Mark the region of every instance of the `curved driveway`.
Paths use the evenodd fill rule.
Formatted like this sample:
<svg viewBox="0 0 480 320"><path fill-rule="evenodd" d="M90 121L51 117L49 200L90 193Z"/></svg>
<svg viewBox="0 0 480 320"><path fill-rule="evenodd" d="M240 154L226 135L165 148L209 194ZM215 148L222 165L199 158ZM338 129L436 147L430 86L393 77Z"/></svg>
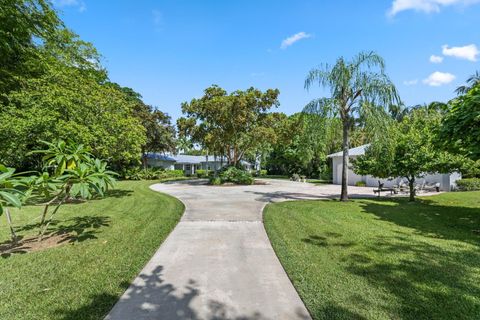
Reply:
<svg viewBox="0 0 480 320"><path fill-rule="evenodd" d="M280 180L260 180L263 185L243 186L227 186L215 187L206 185L202 180L154 184L151 189L177 197L185 204L186 209L182 219L114 307L106 319L157 319L222 320L311 319L307 311L272 249L262 222L262 210L266 203L289 200L328 198L338 196L341 187L334 185L318 185ZM353 195L372 196L372 188L349 187L349 192Z"/></svg>

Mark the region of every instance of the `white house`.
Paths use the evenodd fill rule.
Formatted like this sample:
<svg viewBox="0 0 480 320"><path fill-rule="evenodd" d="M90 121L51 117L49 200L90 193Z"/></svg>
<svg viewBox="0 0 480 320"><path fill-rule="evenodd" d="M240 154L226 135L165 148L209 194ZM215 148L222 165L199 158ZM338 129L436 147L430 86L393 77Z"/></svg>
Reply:
<svg viewBox="0 0 480 320"><path fill-rule="evenodd" d="M147 156L147 164L149 167L162 168L168 170L183 170L186 175L194 175L197 170L217 170L228 164L226 158L210 156L177 155L169 155L157 153L149 153ZM240 163L245 170L252 170L252 164L242 160Z"/></svg>
<svg viewBox="0 0 480 320"><path fill-rule="evenodd" d="M422 184L424 182L432 184L433 183L440 183L440 190L445 191L450 191L456 187L456 181L461 179L461 174L457 172L455 172L448 174L429 174L415 180L418 184ZM378 186L378 181L384 184L385 187L390 187L394 185L398 185L402 180L406 179L402 177L398 177L390 179L380 179L370 175L362 176L354 173L350 164L348 172L348 185L355 185L355 183L360 181L364 182L367 186L376 187ZM328 155L327 157L332 159L333 175L333 184L341 184L343 159L342 158L343 152L341 151L336 153ZM365 154L365 150L369 144L350 149L349 150L349 162L361 155Z"/></svg>

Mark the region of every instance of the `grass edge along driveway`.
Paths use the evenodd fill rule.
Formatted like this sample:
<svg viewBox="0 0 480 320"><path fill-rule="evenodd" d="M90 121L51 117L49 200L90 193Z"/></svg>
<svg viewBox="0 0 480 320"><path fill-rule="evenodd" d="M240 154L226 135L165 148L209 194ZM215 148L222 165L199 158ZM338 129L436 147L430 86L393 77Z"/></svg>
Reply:
<svg viewBox="0 0 480 320"><path fill-rule="evenodd" d="M13 254L8 257L0 257L0 319L102 319L108 312L138 273L148 261L178 222L184 210L183 204L175 198L150 190L149 187L154 181L120 181L109 197L80 204L68 204L59 211L56 224L52 228L68 230L76 236L73 242L57 247L25 254ZM41 207L29 206L13 213L15 222L28 222L40 214ZM9 237L4 217L0 217L0 243ZM27 235L37 230L19 231L19 235Z"/></svg>
<svg viewBox="0 0 480 320"><path fill-rule="evenodd" d="M454 192L421 199L416 203L409 203L405 199L365 200L359 199L344 203L332 200L285 202L267 205L264 212L265 227L277 255L314 319L478 319L480 312L480 229L480 192Z"/></svg>

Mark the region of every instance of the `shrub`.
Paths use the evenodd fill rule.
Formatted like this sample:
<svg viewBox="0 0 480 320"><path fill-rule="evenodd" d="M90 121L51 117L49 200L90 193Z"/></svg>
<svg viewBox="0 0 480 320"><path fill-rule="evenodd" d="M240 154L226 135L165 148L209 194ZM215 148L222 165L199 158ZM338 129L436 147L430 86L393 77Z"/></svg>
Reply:
<svg viewBox="0 0 480 320"><path fill-rule="evenodd" d="M229 182L237 184L248 185L253 184L254 180L251 174L248 172L232 166L221 171L220 175L219 175L222 181L222 183Z"/></svg>
<svg viewBox="0 0 480 320"><path fill-rule="evenodd" d="M153 180L166 179L180 177L184 176L183 170L167 170L160 168L149 168L145 169L138 167L129 168L122 171L121 175L123 179L130 180Z"/></svg>
<svg viewBox="0 0 480 320"><path fill-rule="evenodd" d="M162 172L164 172L165 178L183 177L184 175L184 171L182 170L166 170Z"/></svg>
<svg viewBox="0 0 480 320"><path fill-rule="evenodd" d="M222 183L221 179L219 178L221 177L213 177L211 178L210 179L210 184L213 185L221 185Z"/></svg>
<svg viewBox="0 0 480 320"><path fill-rule="evenodd" d="M227 183L227 182L236 184L245 185L250 185L254 183L254 179L252 175L248 172L232 166L231 167L227 167L221 170L218 177L212 177L209 182L212 184L220 182L219 184ZM216 180L219 179L220 181Z"/></svg>
<svg viewBox="0 0 480 320"><path fill-rule="evenodd" d="M207 173L206 170L200 169L196 171L196 174L198 178L205 178L207 177Z"/></svg>
<svg viewBox="0 0 480 320"><path fill-rule="evenodd" d="M459 190L464 191L473 191L480 190L480 178L468 178L466 179L461 179L456 181L457 186Z"/></svg>
<svg viewBox="0 0 480 320"><path fill-rule="evenodd" d="M360 187L365 187L366 185L367 184L363 181L357 181L355 184L355 186Z"/></svg>

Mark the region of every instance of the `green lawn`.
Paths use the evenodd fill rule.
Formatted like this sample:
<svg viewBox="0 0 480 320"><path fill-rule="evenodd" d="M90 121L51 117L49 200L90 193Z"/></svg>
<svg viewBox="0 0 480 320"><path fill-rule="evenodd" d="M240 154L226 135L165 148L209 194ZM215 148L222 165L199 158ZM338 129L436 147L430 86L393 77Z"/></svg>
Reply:
<svg viewBox="0 0 480 320"><path fill-rule="evenodd" d="M354 200L347 203L327 200L277 203L266 206L264 218L266 229L278 256L314 319L480 319L480 192L457 192L422 199L416 203L408 203L405 199L371 200Z"/></svg>
<svg viewBox="0 0 480 320"><path fill-rule="evenodd" d="M62 246L24 254L14 254L0 258L0 319L102 319L178 222L184 209L182 204L176 199L150 190L148 186L154 182L140 181L118 182L117 189L107 198L86 203L67 205L59 211L55 229L71 230L76 236L71 243ZM40 207L29 206L13 214L16 223L29 222L40 214ZM0 242L7 240L9 235L3 215L0 224ZM35 230L20 231L20 235L31 234Z"/></svg>

